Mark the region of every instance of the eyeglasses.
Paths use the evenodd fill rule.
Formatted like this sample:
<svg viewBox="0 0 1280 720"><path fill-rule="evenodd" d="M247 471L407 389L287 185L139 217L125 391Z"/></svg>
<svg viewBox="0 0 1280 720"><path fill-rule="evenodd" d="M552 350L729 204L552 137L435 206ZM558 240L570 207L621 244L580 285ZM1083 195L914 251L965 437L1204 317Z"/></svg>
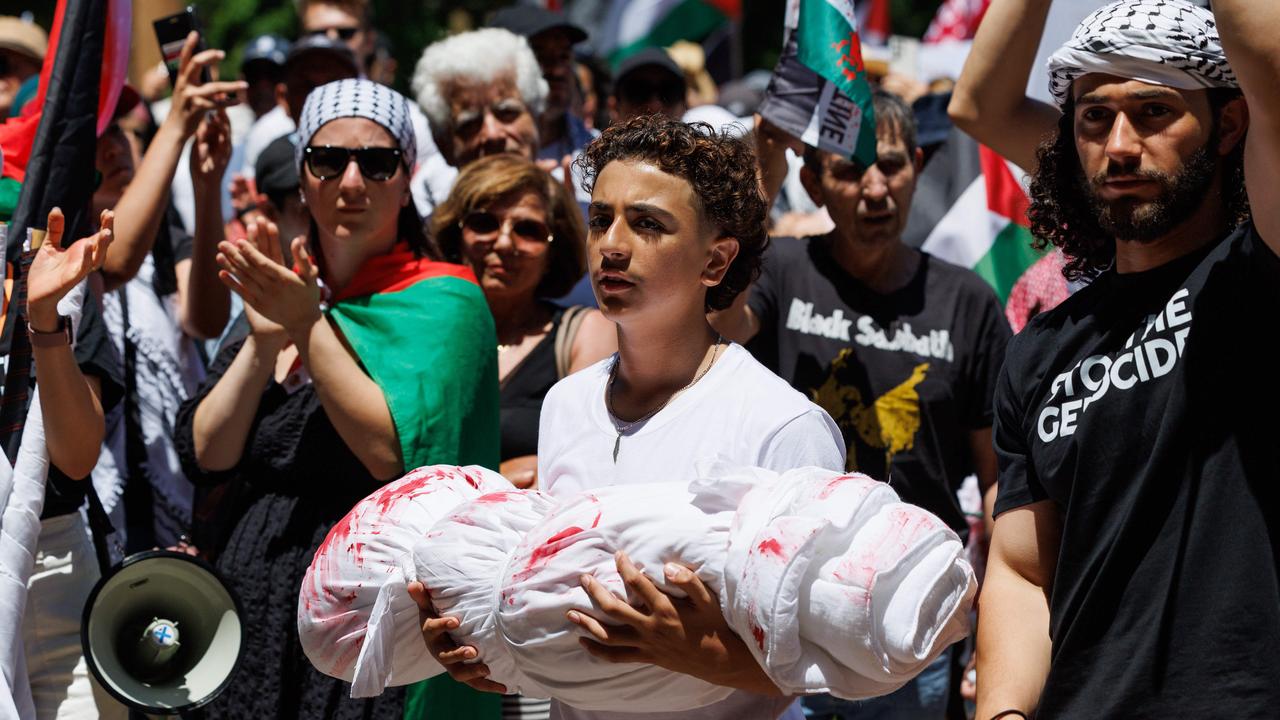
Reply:
<svg viewBox="0 0 1280 720"><path fill-rule="evenodd" d="M309 36L323 35L327 36L331 33L334 34L343 41L350 41L360 29L358 26L338 26L334 27L316 29L306 33Z"/></svg>
<svg viewBox="0 0 1280 720"><path fill-rule="evenodd" d="M350 148L337 146L309 146L304 151L306 164L313 176L320 180L327 180L342 176L353 155L362 175L367 179L375 181L385 181L393 177L401 163L402 152L399 148L373 147Z"/></svg>
<svg viewBox="0 0 1280 720"><path fill-rule="evenodd" d="M535 243L550 243L553 239L549 228L545 223L531 219L502 220L495 214L486 210L476 210L466 215L461 224L462 228L482 237L498 235L500 231L506 231L512 238Z"/></svg>

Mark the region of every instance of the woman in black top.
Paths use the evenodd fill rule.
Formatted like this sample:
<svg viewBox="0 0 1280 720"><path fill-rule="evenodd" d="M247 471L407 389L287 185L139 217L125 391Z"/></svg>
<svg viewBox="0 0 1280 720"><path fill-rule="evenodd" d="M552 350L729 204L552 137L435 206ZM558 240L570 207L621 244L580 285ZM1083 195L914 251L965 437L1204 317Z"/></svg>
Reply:
<svg viewBox="0 0 1280 720"><path fill-rule="evenodd" d="M470 265L479 281L496 323L501 391L501 473L519 487L531 487L536 481L537 430L543 397L561 377L599 361L616 351L616 329L598 311L577 306L562 308L545 300L567 294L585 269L585 230L579 209L570 193L532 162L505 153L475 161L459 175L448 198L437 208L432 220L433 233L446 259Z"/></svg>

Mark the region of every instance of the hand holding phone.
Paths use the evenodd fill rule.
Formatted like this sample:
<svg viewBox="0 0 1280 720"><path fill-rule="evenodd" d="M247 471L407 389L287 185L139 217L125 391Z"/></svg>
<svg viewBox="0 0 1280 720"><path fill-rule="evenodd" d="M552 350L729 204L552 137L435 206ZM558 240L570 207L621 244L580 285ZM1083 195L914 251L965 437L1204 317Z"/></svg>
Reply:
<svg viewBox="0 0 1280 720"><path fill-rule="evenodd" d="M198 37L195 52L199 53L205 49L194 6L188 6L181 12L154 20L153 25L164 62L169 73L172 88L177 89L182 52L190 34L195 31ZM202 84L211 80L209 69L203 68L198 82Z"/></svg>
<svg viewBox="0 0 1280 720"><path fill-rule="evenodd" d="M218 81L217 76L217 63L225 57L225 52L217 49L197 50L200 40L197 32L192 31L185 39L180 49L178 61L178 70L175 81L170 111L165 123L173 122L180 123L184 140L192 135L207 114L239 103L242 95L247 89L247 83L240 81Z"/></svg>

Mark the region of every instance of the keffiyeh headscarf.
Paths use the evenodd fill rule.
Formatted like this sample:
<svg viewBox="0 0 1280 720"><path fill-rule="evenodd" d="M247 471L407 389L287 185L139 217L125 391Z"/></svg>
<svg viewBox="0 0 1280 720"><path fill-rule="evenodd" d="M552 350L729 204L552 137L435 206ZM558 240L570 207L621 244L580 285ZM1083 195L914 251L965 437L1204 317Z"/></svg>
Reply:
<svg viewBox="0 0 1280 720"><path fill-rule="evenodd" d="M396 139L406 165L411 168L416 156L416 142L407 99L399 93L381 84L365 79L343 79L317 87L307 96L301 112L298 131L299 141L295 148L295 163L301 172L304 148L308 147L313 136L322 126L335 119L354 117L369 119L383 127Z"/></svg>
<svg viewBox="0 0 1280 720"><path fill-rule="evenodd" d="M1050 91L1059 109L1065 105L1073 80L1088 73L1102 73L1185 90L1239 86L1221 45L1213 13L1186 0L1118 0L1091 13L1079 25L1068 42L1049 58Z"/></svg>

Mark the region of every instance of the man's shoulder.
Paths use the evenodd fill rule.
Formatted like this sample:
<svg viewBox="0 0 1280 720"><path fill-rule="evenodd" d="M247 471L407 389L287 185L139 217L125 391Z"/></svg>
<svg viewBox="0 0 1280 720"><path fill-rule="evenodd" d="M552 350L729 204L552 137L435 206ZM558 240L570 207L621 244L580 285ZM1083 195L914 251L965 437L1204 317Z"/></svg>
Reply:
<svg viewBox="0 0 1280 720"><path fill-rule="evenodd" d="M799 417L819 408L808 396L798 390L759 361L740 345L733 344L726 354L734 388L750 388L750 392L742 394L744 416L771 426L782 426Z"/></svg>
<svg viewBox="0 0 1280 720"><path fill-rule="evenodd" d="M926 251L921 251L932 285L951 288L961 296L999 304L999 299L990 283L973 270L938 257Z"/></svg>
<svg viewBox="0 0 1280 720"><path fill-rule="evenodd" d="M790 268L798 265L809 266L813 265L811 250L815 243L821 242L821 236L796 237L786 236L770 237L765 254L765 262L777 266Z"/></svg>

